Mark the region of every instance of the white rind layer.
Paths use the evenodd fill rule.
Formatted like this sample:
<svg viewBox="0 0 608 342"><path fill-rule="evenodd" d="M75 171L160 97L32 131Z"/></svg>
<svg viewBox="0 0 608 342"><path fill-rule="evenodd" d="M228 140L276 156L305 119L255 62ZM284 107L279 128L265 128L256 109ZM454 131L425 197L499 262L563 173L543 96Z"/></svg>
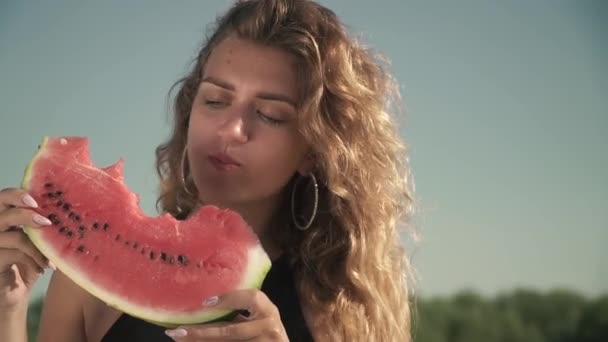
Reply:
<svg viewBox="0 0 608 342"><path fill-rule="evenodd" d="M183 324L193 324L210 321L223 317L231 313L231 310L212 310L202 307L202 303L205 298L192 298L192 300L201 303L201 310L178 313L150 307L136 305L129 302L127 298L116 296L111 292L95 284L84 274L79 272L61 258L57 252L48 244L43 241L39 230L26 227L26 232L34 244L45 256L55 264L57 268L81 287L110 306L136 317L159 324L169 326ZM271 266L270 260L260 244L256 244L248 250L248 262L245 273L241 282L234 290L250 288L260 288L263 281Z"/></svg>

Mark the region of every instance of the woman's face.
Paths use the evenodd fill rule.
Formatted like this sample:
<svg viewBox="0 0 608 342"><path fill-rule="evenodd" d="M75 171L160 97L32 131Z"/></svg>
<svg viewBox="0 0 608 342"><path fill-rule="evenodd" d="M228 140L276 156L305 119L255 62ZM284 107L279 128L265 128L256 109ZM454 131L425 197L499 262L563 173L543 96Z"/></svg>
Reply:
<svg viewBox="0 0 608 342"><path fill-rule="evenodd" d="M298 132L295 107L297 91L295 59L289 54L279 49L264 46L230 35L214 48L203 71L202 79L192 107L189 124L187 145L191 173L203 203L231 208L272 203L297 170L304 173L309 163L305 141Z"/></svg>

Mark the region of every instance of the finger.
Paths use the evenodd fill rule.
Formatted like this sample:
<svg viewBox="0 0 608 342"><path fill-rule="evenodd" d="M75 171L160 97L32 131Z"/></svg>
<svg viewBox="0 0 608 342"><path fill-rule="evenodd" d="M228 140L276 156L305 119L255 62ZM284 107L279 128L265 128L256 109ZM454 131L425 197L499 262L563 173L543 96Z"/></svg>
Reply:
<svg viewBox="0 0 608 342"><path fill-rule="evenodd" d="M24 284L27 288L31 288L39 278L44 272L44 270L39 268L33 261L31 258L25 257L13 265L16 270L15 275L15 281L17 285Z"/></svg>
<svg viewBox="0 0 608 342"><path fill-rule="evenodd" d="M274 316L279 316L278 309L263 292L257 289L244 289L231 292L215 297L208 298L204 301L203 305L208 307L212 306L216 309L239 310L245 310L249 312L248 318L251 319Z"/></svg>
<svg viewBox="0 0 608 342"><path fill-rule="evenodd" d="M23 278L19 269L19 266L16 264L12 264L10 268L13 273L14 284L17 285L19 285L25 283L25 281Z"/></svg>
<svg viewBox="0 0 608 342"><path fill-rule="evenodd" d="M2 267L0 270L0 288L11 290L24 282L21 276L17 264L11 264L6 267Z"/></svg>
<svg viewBox="0 0 608 342"><path fill-rule="evenodd" d="M0 232L6 231L16 226L25 225L33 227L39 227L48 226L53 223L47 218L29 209L21 208L11 208L0 212Z"/></svg>
<svg viewBox="0 0 608 342"><path fill-rule="evenodd" d="M249 340L261 336L270 336L275 331L280 332L283 325L277 325L271 317L259 320L242 322L238 323L212 323L203 325L191 326L183 326L177 329L169 330L166 332L170 337L179 338L181 337L180 341L218 340L233 340L238 341Z"/></svg>
<svg viewBox="0 0 608 342"><path fill-rule="evenodd" d="M0 265L0 270L2 273L10 271L11 265L17 265L21 277L27 285L32 285L35 281L44 271L34 260L20 251L15 249L0 249L0 260L3 262Z"/></svg>
<svg viewBox="0 0 608 342"><path fill-rule="evenodd" d="M13 207L18 207L39 208L37 203L32 196L22 189L16 188L7 188L0 190L0 210L2 210Z"/></svg>
<svg viewBox="0 0 608 342"><path fill-rule="evenodd" d="M49 267L49 262L47 258L36 248L28 237L21 231L11 231L0 234L0 248L5 249L15 249L19 250L25 254L33 260L36 264L42 268Z"/></svg>

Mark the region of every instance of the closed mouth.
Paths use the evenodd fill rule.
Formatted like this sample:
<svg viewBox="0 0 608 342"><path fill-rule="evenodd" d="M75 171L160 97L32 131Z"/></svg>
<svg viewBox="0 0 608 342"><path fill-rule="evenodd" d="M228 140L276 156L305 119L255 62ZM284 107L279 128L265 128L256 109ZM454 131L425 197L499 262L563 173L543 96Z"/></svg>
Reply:
<svg viewBox="0 0 608 342"><path fill-rule="evenodd" d="M216 168L221 168L219 169L228 170L238 168L242 165L237 161L231 157L226 154L222 153L217 153L219 154L210 155L208 158Z"/></svg>

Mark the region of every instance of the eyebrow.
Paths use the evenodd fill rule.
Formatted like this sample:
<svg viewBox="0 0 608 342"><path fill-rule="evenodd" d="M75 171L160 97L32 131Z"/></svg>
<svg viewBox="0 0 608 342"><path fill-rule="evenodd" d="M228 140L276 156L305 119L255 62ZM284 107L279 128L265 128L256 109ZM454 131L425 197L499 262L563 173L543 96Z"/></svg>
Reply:
<svg viewBox="0 0 608 342"><path fill-rule="evenodd" d="M288 96L283 94L274 93L268 92L260 92L256 94L257 98L264 100L285 102L295 108L295 101ZM227 82L212 76L206 76L200 83L206 82L225 89L230 91L234 91L236 90L235 86Z"/></svg>

